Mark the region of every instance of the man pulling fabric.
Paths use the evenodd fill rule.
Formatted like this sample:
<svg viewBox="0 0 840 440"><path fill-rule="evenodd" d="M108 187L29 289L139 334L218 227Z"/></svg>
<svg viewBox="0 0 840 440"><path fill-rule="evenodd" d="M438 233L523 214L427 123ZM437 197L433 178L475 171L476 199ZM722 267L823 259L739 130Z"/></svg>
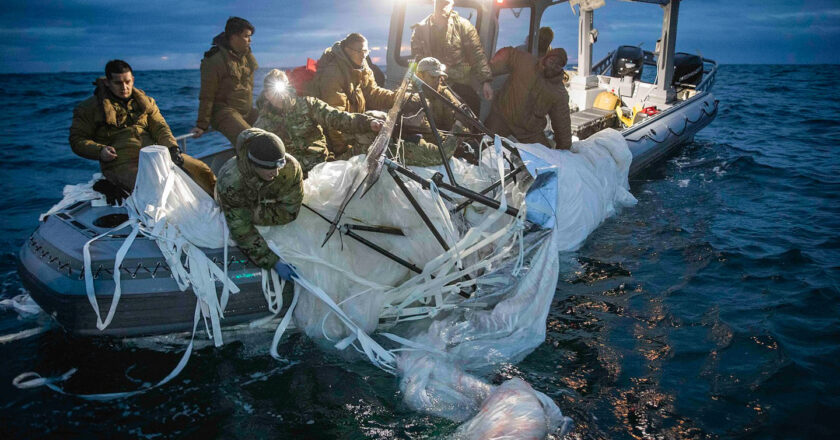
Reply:
<svg viewBox="0 0 840 440"><path fill-rule="evenodd" d="M274 134L258 128L249 128L240 133L235 146L236 156L228 160L221 169L216 189L216 198L225 216L232 237L243 252L256 265L265 269L274 268L283 279L290 280L295 269L284 262L270 250L265 240L254 226L282 225L296 220L303 198L303 175L301 167L297 160L286 152L282 140Z"/></svg>
<svg viewBox="0 0 840 440"><path fill-rule="evenodd" d="M365 59L370 52L366 38L358 33L350 33L343 39L324 51L318 62L318 70L308 85L307 94L320 99L339 110L354 113L364 113L371 110L388 110L394 103L396 96L394 92L378 86L374 78L374 74ZM344 158L363 153L373 139L359 139L360 137L334 130L328 130L327 137L330 147L337 158ZM347 151L350 147L356 146L355 150Z"/></svg>
<svg viewBox="0 0 840 440"><path fill-rule="evenodd" d="M257 101L259 116L254 126L269 131L280 137L289 153L299 161L305 175L318 164L335 158L328 148L324 130L335 130L348 134L360 134L378 132L382 126L382 121L361 113L350 113L337 109L314 97L299 97L289 82L286 74L282 70L274 69L266 75L263 91Z"/></svg>
<svg viewBox="0 0 840 440"><path fill-rule="evenodd" d="M543 58L536 58L531 54L509 46L498 51L490 63L494 75L510 74L492 107L486 123L488 129L501 136L514 136L517 141L524 143L540 143L550 148L569 149L571 145L571 125L568 93L563 82L563 70L567 60L566 51L561 48L550 49ZM553 142L545 136L546 115L550 121L554 133Z"/></svg>
<svg viewBox="0 0 840 440"><path fill-rule="evenodd" d="M216 179L210 168L203 162L180 152L175 138L153 99L141 90L134 87L134 79L132 67L124 60L110 60L105 67L105 78L97 79L94 94L75 107L69 138L70 146L76 154L87 159L98 160L105 179L122 191L129 193L133 190L138 170L138 160L141 148L155 144L168 147L174 163L184 168L205 191L212 195Z"/></svg>

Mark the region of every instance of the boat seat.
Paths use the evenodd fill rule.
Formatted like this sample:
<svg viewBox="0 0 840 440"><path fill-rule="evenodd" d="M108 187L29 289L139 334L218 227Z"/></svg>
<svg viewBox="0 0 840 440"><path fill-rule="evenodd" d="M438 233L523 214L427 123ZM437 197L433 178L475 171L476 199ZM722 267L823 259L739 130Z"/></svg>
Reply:
<svg viewBox="0 0 840 440"><path fill-rule="evenodd" d="M571 128L572 134L582 140L587 138L593 134L605 128L615 127L616 123L616 112L594 108L590 108L570 114L571 122Z"/></svg>

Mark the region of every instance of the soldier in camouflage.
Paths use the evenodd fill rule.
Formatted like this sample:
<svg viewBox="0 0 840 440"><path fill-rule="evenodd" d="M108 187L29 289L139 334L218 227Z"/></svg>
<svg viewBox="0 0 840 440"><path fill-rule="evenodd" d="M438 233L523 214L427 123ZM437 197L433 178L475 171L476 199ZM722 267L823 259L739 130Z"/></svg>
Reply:
<svg viewBox="0 0 840 440"><path fill-rule="evenodd" d="M293 269L281 261L279 257L271 251L255 226L282 225L296 220L303 198L303 174L298 160L286 153L282 142L276 135L257 128L245 129L238 137L235 149L237 155L225 163L219 173L215 197L224 214L233 239L253 263L264 269L275 268L280 276L288 280L293 273Z"/></svg>
<svg viewBox="0 0 840 440"><path fill-rule="evenodd" d="M426 57L434 57L446 64L449 68L449 75L453 89L461 96L476 114L480 113L480 99L474 88L474 84L481 84L482 96L490 102L493 97L493 91L491 86L492 76L486 55L475 27L466 19L461 17L453 9L453 0L434 0L434 12L412 27L411 46L412 56L418 59Z"/></svg>
<svg viewBox="0 0 840 440"><path fill-rule="evenodd" d="M365 114L351 113L339 110L314 97L298 97L284 72L274 68L265 78L264 89L257 101L259 116L254 126L273 133L282 139L287 152L296 158L301 166L305 177L317 164L336 159L328 148L324 130L336 130L346 134L361 134L378 132L382 126L382 122Z"/></svg>

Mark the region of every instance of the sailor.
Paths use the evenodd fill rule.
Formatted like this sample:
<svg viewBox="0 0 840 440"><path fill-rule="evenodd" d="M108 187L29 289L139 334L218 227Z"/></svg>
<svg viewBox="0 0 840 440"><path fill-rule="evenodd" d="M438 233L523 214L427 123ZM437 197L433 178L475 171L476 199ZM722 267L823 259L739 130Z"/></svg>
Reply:
<svg viewBox="0 0 840 440"><path fill-rule="evenodd" d="M554 37L554 33L550 27L541 27L538 32L538 50L537 57L543 57L551 48L551 43ZM529 52L528 45L531 39L530 34L523 45L517 46L517 49L527 52Z"/></svg>
<svg viewBox="0 0 840 440"><path fill-rule="evenodd" d="M394 92L377 85L372 71L365 59L370 52L366 38L359 33L352 33L325 50L318 62L318 70L308 85L307 94L320 99L336 109L353 113L364 113L371 110L388 110L394 103L396 97ZM330 149L339 159L363 153L374 137L353 135L335 130L329 130L326 135Z"/></svg>
<svg viewBox="0 0 840 440"><path fill-rule="evenodd" d="M563 83L564 75L564 67L567 61L566 51L561 48L556 48L549 51L542 58L538 58L527 52L510 47L506 47L497 52L490 64L494 75L510 74L492 107L486 123L490 130L502 136L513 136L518 141L524 143L541 143L551 148L568 149L571 145L571 125L568 94ZM549 140L545 134L547 115L554 133L553 142Z"/></svg>
<svg viewBox="0 0 840 440"><path fill-rule="evenodd" d="M273 69L267 75L264 81L264 88L257 101L259 117L253 126L272 132L281 138L288 153L295 157L301 165L305 177L314 166L325 161L335 160L333 153L328 150L324 130L337 130L346 134L361 134L378 132L382 126L382 121L364 114L341 111L314 97L298 97L294 88L290 84L286 74L281 70Z"/></svg>
<svg viewBox="0 0 840 440"><path fill-rule="evenodd" d="M117 187L117 191L129 193L133 190L137 175L140 148L151 145L168 146L172 161L186 170L205 191L212 195L216 179L210 168L203 162L181 153L169 127L159 110L154 99L135 87L133 71L130 65L122 60L110 60L105 67L105 78L97 78L93 95L75 106L69 139L72 150L81 157L99 161L102 172L106 180Z"/></svg>
<svg viewBox="0 0 840 440"><path fill-rule="evenodd" d="M303 199L303 173L297 160L286 152L282 140L274 134L258 128L245 129L238 137L235 148L236 156L228 160L220 170L216 193L216 199L224 214L232 237L243 252L254 264L265 269L274 268L282 278L289 280L294 272L292 267L282 262L278 256L271 251L265 240L256 229L256 225L267 226L288 224L296 219Z"/></svg>
<svg viewBox="0 0 840 440"><path fill-rule="evenodd" d="M418 62L416 70L417 77L455 105L460 106L461 102L450 90L445 81L447 77L446 66L434 57L426 57ZM451 130L456 122L456 111L447 106L438 99L432 97L425 93L437 130ZM412 84L412 93L404 107L403 115L410 114L422 109L422 105L419 101L420 97L416 90L416 86ZM425 139L432 141L429 124L423 114L422 127Z"/></svg>
<svg viewBox="0 0 840 440"><path fill-rule="evenodd" d="M435 0L433 13L413 26L413 32L411 38L411 47L413 58L420 59L431 56L436 58L448 66L448 73L453 91L463 98L476 115L480 110L480 100L472 85L474 83L481 85L484 98L489 101L493 99L493 90L490 84L492 77L491 71L477 31L469 21L459 16L453 9L453 0Z"/></svg>
<svg viewBox="0 0 840 440"><path fill-rule="evenodd" d="M238 134L243 130L251 127L257 117L257 110L252 106L253 96L254 73L259 66L250 49L251 37L254 32L254 26L245 19L238 17L231 17L226 21L225 30L213 39L212 46L205 54L201 62L201 86L199 96L199 108L196 124L192 131L195 137L199 137L211 127L222 133L232 144L236 142Z"/></svg>

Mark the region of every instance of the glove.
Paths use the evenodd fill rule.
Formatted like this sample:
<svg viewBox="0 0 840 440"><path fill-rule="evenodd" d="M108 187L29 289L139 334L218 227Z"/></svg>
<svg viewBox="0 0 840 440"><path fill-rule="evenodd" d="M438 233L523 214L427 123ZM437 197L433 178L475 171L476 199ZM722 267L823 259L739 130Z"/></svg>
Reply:
<svg viewBox="0 0 840 440"><path fill-rule="evenodd" d="M105 179L101 179L94 183L92 187L94 190L106 196L106 202L111 206L121 205L124 199L128 197L129 195L128 191Z"/></svg>
<svg viewBox="0 0 840 440"><path fill-rule="evenodd" d="M279 261L275 264L274 269L280 277L284 280L288 281L292 281L292 277L297 275L294 266L290 264L286 263L282 261Z"/></svg>
<svg viewBox="0 0 840 440"><path fill-rule="evenodd" d="M169 147L169 151L171 159L175 165L179 167L183 167L184 161L183 157L180 150L178 146L172 146L174 147Z"/></svg>

